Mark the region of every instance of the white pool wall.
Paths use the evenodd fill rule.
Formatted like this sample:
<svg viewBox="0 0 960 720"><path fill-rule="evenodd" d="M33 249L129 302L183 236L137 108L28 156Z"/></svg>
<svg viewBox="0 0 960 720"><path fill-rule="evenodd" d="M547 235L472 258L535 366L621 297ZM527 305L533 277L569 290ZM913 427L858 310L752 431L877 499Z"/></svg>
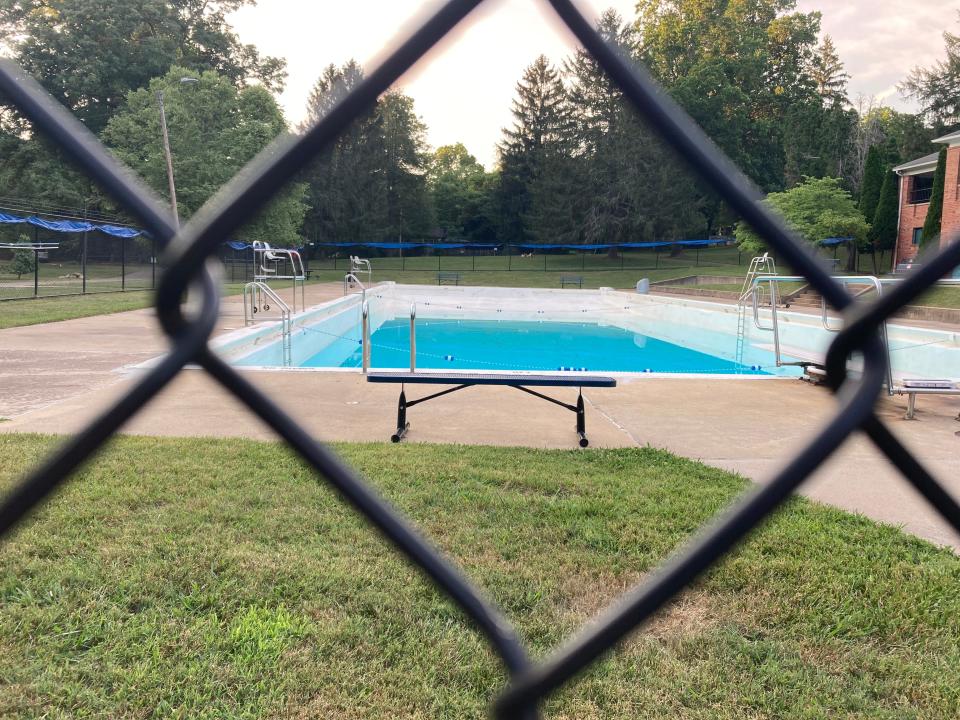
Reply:
<svg viewBox="0 0 960 720"><path fill-rule="evenodd" d="M368 288L366 296L370 310L371 335L386 321L409 318L411 304L416 304L417 319L591 322L611 325L727 359L735 358L738 311L735 306L689 299L637 294L609 289L591 290L404 285L387 282ZM888 330L892 350L891 359L895 377L960 379L960 332L890 324ZM309 309L294 318L293 362L295 366L339 337L359 337L361 295L355 294ZM781 350L785 360L795 356L801 359L822 358L836 334L823 329L820 315L778 310ZM282 365L279 322L225 335L216 348L233 360L258 352L257 365ZM772 369L773 333L756 329L751 308L747 308L743 363ZM314 334L309 343L297 343L297 336L309 331ZM761 310L761 323L771 325L770 312Z"/></svg>

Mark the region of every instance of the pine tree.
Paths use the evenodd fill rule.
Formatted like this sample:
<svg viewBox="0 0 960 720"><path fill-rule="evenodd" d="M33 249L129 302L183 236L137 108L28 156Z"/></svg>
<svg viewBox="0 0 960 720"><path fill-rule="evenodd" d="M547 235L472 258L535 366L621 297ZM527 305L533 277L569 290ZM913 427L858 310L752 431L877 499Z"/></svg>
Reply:
<svg viewBox="0 0 960 720"><path fill-rule="evenodd" d="M863 175L859 205L861 211L868 222L872 222L877 208L885 175L883 154L879 146L874 146L869 148Z"/></svg>
<svg viewBox="0 0 960 720"><path fill-rule="evenodd" d="M933 181L933 188L926 218L923 227L920 244L924 246L939 238L941 230L943 201L946 169L947 149L945 145L940 151Z"/></svg>
<svg viewBox="0 0 960 720"><path fill-rule="evenodd" d="M849 101L846 94L847 84L850 77L846 72L837 52L831 37L826 35L818 49L812 63L811 74L816 84L817 92L825 105L843 105Z"/></svg>
<svg viewBox="0 0 960 720"><path fill-rule="evenodd" d="M882 187L873 219L869 236L875 253L876 249L882 252L893 249L897 240L898 205L899 199L898 195L899 185L898 176L888 168L884 175Z"/></svg>
<svg viewBox="0 0 960 720"><path fill-rule="evenodd" d="M306 173L310 209L304 227L309 238L322 241L365 242L425 235L433 224L426 188L426 126L416 114L412 98L392 90L382 96L371 110L356 119L310 167ZM355 61L351 60L341 66L329 65L315 84L308 101L307 118L300 129L304 131L324 116L344 97L363 80L363 71Z"/></svg>
<svg viewBox="0 0 960 720"><path fill-rule="evenodd" d="M34 271L35 252L24 248L13 251L11 261L6 270L12 274L16 274L19 281L23 274L30 273ZM18 237L17 244L29 244L30 240L28 236L23 234Z"/></svg>
<svg viewBox="0 0 960 720"><path fill-rule="evenodd" d="M624 100L620 91L589 53L581 49L564 63L574 124L578 188L574 220L579 227L578 235L585 242L620 242L673 238L686 232L703 233L706 223L700 212L696 190L688 175ZM628 56L635 45L635 33L615 11L609 10L601 16L596 29L606 42Z"/></svg>
<svg viewBox="0 0 960 720"><path fill-rule="evenodd" d="M512 104L514 127L503 129L504 138L498 147L501 169L502 235L509 242L555 239L569 234L570 228L563 217L570 208L565 195L573 188L564 179L571 148L572 124L566 92L558 72L542 54L526 70L516 89L517 95ZM535 202L534 191L540 194Z"/></svg>

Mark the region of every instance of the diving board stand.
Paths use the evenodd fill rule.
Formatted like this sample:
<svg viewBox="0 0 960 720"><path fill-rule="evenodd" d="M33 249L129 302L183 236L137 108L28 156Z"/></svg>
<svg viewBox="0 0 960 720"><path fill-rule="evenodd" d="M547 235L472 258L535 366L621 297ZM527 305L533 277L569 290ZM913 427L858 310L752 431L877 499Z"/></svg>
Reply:
<svg viewBox="0 0 960 720"><path fill-rule="evenodd" d="M406 417L407 409L415 405L476 385L490 385L511 387L562 407L576 413L576 428L580 447L587 447L589 443L585 427L585 413L582 391L582 387L614 387L618 384L613 377L586 375L558 375L475 373L399 372L367 372L367 382L402 384L398 405L397 428L391 439L395 443L403 439L410 427ZM578 397L575 405L558 400L531 389L531 387L578 387ZM453 387L413 400L406 400L404 385L409 384L453 385Z"/></svg>

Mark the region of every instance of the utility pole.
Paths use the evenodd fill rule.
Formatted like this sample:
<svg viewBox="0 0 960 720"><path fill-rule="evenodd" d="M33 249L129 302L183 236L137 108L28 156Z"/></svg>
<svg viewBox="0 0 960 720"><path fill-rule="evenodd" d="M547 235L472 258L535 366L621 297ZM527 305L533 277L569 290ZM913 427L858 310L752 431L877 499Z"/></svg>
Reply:
<svg viewBox="0 0 960 720"><path fill-rule="evenodd" d="M172 159L167 128L164 105L164 97L162 91L157 91L157 98L159 106L162 137L166 163L170 198L175 225L178 230L180 226L173 170Z"/></svg>

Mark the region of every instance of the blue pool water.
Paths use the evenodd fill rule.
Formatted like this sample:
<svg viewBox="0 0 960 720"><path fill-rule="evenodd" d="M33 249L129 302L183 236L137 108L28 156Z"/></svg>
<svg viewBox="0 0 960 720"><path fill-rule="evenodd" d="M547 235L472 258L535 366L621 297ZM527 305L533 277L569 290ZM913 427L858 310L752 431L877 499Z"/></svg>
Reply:
<svg viewBox="0 0 960 720"><path fill-rule="evenodd" d="M657 372L766 375L764 371L658 339L616 327L585 323L455 320L418 320L416 328L417 368L555 371L562 369L608 372ZM385 323L371 335L371 366L375 368L409 368L409 320L393 320ZM297 364L302 367L360 367L362 362L358 331L350 339L339 339ZM308 329L294 339L294 355L304 357L297 349L297 343L310 341L311 335L329 341L331 335L321 336ZM258 364L253 355L242 364Z"/></svg>

